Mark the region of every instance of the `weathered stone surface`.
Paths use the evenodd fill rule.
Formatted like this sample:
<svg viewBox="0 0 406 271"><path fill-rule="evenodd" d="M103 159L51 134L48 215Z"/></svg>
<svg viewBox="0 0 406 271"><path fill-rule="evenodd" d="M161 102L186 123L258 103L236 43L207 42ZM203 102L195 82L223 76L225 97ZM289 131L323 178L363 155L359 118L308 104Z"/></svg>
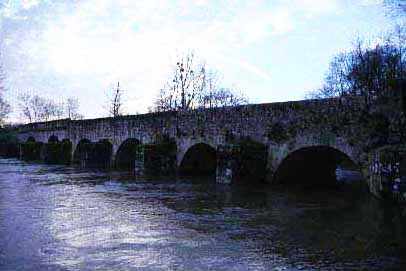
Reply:
<svg viewBox="0 0 406 271"><path fill-rule="evenodd" d="M177 151L176 142L165 139L165 140L160 139L158 143L152 144L140 144L136 146L134 166L134 171L137 176L149 175L162 176L172 176L176 175L176 155Z"/></svg>
<svg viewBox="0 0 406 271"><path fill-rule="evenodd" d="M406 145L397 145L393 146L385 146L372 151L369 155L369 168L365 168L364 171L368 176L367 180L371 191L374 194L381 197L392 197L402 202L406 202Z"/></svg>
<svg viewBox="0 0 406 271"><path fill-rule="evenodd" d="M400 143L395 140L402 140L398 135L402 134L392 120L380 111L370 111L366 110L363 100L358 97L348 97L321 100L311 100L266 104L258 104L209 110L199 110L187 112L176 112L154 113L114 118L105 118L75 121L71 120L61 120L49 122L30 124L18 127L17 136L20 142L26 142L29 137L33 137L38 142L46 142L52 136L56 136L59 140L68 139L72 142L72 155L76 151L78 143L83 139L87 139L91 142L108 141L112 147L112 162L120 146L129 138L137 139L140 143L146 145L159 143L164 138L169 138L176 143L176 167L180 166L187 152L197 144L206 144L216 150L221 146L233 145L241 147L241 142L248 139L267 150L257 157L266 156L266 177L269 181L287 156L295 151L305 147L320 146L328 146L346 155L359 166L369 167L368 154L373 150L384 145ZM229 176L235 177L240 169L251 165L242 165L235 156L228 161L219 161L217 171L222 182L228 182ZM138 170L145 169L145 156L143 162L136 160ZM256 157L253 153L242 151L242 157ZM258 158L261 164L264 159Z"/></svg>

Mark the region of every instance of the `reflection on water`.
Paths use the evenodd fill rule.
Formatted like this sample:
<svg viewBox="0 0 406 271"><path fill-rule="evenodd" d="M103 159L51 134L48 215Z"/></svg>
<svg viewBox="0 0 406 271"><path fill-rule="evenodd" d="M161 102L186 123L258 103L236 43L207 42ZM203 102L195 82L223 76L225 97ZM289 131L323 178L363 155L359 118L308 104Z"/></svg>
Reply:
<svg viewBox="0 0 406 271"><path fill-rule="evenodd" d="M351 194L342 189L337 191L287 191L256 185L220 186L211 180L185 179L137 179L122 173L92 172L66 167L29 164L14 160L0 160L0 270L405 270L406 264L402 260L405 256L405 220L397 209L383 206L373 198L364 194Z"/></svg>

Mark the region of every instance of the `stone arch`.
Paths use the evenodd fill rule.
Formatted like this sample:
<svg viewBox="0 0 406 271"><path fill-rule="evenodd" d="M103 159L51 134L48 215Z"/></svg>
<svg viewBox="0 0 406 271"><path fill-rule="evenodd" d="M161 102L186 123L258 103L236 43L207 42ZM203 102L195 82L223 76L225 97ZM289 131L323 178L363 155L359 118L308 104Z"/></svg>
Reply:
<svg viewBox="0 0 406 271"><path fill-rule="evenodd" d="M51 135L48 139L48 143L58 143L59 141L59 140L58 136L57 136L53 134L54 135Z"/></svg>
<svg viewBox="0 0 406 271"><path fill-rule="evenodd" d="M200 144L206 144L213 148L213 149L217 150L217 146L215 143L208 141L197 140L189 139L186 139L182 140L178 140L176 141L177 149L177 166L179 167L181 164L186 153L189 149L195 145Z"/></svg>
<svg viewBox="0 0 406 271"><path fill-rule="evenodd" d="M119 146L115 154L115 161L114 163L116 168L122 169L126 169L130 170L134 169L135 165L136 152L137 146L141 143L139 139L133 138L128 138L122 142Z"/></svg>
<svg viewBox="0 0 406 271"><path fill-rule="evenodd" d="M181 175L196 176L202 176L213 175L216 173L217 159L217 152L215 148L209 144L205 143L197 143L188 148L181 160L179 168L179 172Z"/></svg>
<svg viewBox="0 0 406 271"><path fill-rule="evenodd" d="M276 169L274 176L274 181L277 183L292 183L307 186L336 186L336 173L337 167L344 165L360 172L360 169L351 156L339 149L332 146L324 145L314 145L298 148L292 151L285 156Z"/></svg>
<svg viewBox="0 0 406 271"><path fill-rule="evenodd" d="M273 176L277 169L288 155L294 152L303 148L324 146L333 148L343 153L349 157L353 161L358 164L363 164L363 152L361 148L354 146L350 145L346 139L347 138L342 138L336 139L334 143L330 144L326 144L313 140L318 135L310 134L299 139L294 144L280 144L272 142L268 144L268 155L267 168L269 173Z"/></svg>

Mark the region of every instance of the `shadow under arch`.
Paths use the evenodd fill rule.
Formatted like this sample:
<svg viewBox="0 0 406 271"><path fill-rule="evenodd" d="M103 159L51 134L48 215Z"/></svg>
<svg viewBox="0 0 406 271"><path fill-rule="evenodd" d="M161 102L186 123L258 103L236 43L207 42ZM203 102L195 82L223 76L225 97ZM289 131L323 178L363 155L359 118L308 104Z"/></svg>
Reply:
<svg viewBox="0 0 406 271"><path fill-rule="evenodd" d="M28 143L32 143L36 142L36 140L33 136L29 136L26 141Z"/></svg>
<svg viewBox="0 0 406 271"><path fill-rule="evenodd" d="M215 176L216 172L217 160L217 154L216 150L208 144L204 143L199 143L190 147L185 154L181 162L179 169L179 174L185 176Z"/></svg>
<svg viewBox="0 0 406 271"><path fill-rule="evenodd" d="M129 138L122 142L117 151L115 157L115 166L117 169L132 170L135 168L136 153L137 147L140 143L140 140L139 140L135 138Z"/></svg>
<svg viewBox="0 0 406 271"><path fill-rule="evenodd" d="M342 184L355 183L361 185L363 178L359 166L346 154L330 146L321 145L317 146L304 147L294 151L287 156L281 163L277 169L274 176L274 180L276 184L291 185L312 188L332 188L337 187ZM349 174L343 178L337 174L340 170L343 172L353 172L353 174Z"/></svg>

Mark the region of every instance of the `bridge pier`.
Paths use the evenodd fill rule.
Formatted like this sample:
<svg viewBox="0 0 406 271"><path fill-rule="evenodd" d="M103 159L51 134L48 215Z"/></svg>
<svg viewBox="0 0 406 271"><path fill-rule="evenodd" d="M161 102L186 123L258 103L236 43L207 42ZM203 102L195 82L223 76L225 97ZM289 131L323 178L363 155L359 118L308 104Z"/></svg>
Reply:
<svg viewBox="0 0 406 271"><path fill-rule="evenodd" d="M236 181L241 181L260 182L265 181L266 177L268 153L267 146L250 140L242 140L237 144L223 145L218 147L217 152L217 158L216 179L217 183L229 184Z"/></svg>
<svg viewBox="0 0 406 271"><path fill-rule="evenodd" d="M145 158L144 160L145 154L145 147L142 143L142 145L138 145L136 149L136 156L134 164L134 172L136 176L143 176L145 173Z"/></svg>
<svg viewBox="0 0 406 271"><path fill-rule="evenodd" d="M72 159L72 145L70 141L64 141L60 142L46 143L43 145L42 152L42 158L46 164L70 164Z"/></svg>
<svg viewBox="0 0 406 271"><path fill-rule="evenodd" d="M390 198L405 203L406 201L406 145L395 145L393 146L385 146L374 150L369 153L367 166L363 168L364 173L367 178L368 186L371 193L380 198Z"/></svg>
<svg viewBox="0 0 406 271"><path fill-rule="evenodd" d="M134 166L135 174L139 176L146 175L151 175L172 176L176 174L176 143L168 141L154 144L142 144L137 146L136 153L135 165Z"/></svg>
<svg viewBox="0 0 406 271"><path fill-rule="evenodd" d="M222 184L231 184L236 177L237 161L236 162L235 147L232 145L222 145L217 148L217 159L216 178L216 182Z"/></svg>

